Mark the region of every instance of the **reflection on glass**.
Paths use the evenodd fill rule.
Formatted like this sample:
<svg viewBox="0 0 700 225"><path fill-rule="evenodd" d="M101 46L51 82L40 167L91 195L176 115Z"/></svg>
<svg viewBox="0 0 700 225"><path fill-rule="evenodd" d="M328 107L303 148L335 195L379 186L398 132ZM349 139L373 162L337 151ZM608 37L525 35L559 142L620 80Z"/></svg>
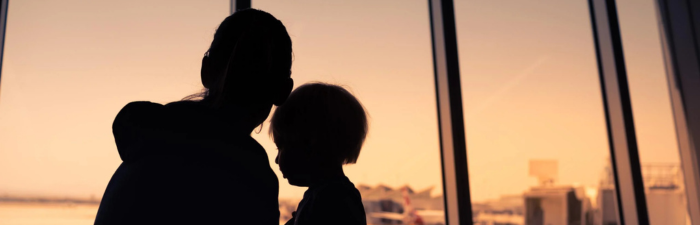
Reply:
<svg viewBox="0 0 700 225"><path fill-rule="evenodd" d="M415 222L415 217L409 215L411 206L426 224L444 224L439 148L428 7L425 1L342 1L305 0L299 1L271 0L254 0L251 6L270 12L285 24L293 40L294 56L292 76L297 86L310 81L321 81L344 85L362 102L370 116L369 135L356 165L345 166L345 173L361 192L369 224L391 224ZM280 182L281 223L289 219L306 189L292 186L278 174ZM267 128L254 137L266 148L271 159L276 155L275 145L268 139ZM272 167L277 171L277 164Z"/></svg>
<svg viewBox="0 0 700 225"><path fill-rule="evenodd" d="M651 225L684 225L690 222L687 216L686 196L681 168L674 121L665 70L656 10L656 2L652 0L619 0L617 5L622 37L637 137L644 181L648 211Z"/></svg>
<svg viewBox="0 0 700 225"><path fill-rule="evenodd" d="M594 224L601 225L618 224L614 182L611 169L605 119L587 1L568 1L546 0L542 1L455 1L455 8L461 75L473 214L474 224L520 224L535 225L558 224Z"/></svg>
<svg viewBox="0 0 700 225"><path fill-rule="evenodd" d="M50 0L46 1L13 1L9 10L0 95L0 224L93 224L99 201L110 178L121 161L112 137L111 124L118 111L129 101L144 100L165 103L178 100L201 89L199 73L202 56L207 49L217 26L229 13L229 0L208 1L170 0L143 1L137 0L114 1L70 0Z"/></svg>

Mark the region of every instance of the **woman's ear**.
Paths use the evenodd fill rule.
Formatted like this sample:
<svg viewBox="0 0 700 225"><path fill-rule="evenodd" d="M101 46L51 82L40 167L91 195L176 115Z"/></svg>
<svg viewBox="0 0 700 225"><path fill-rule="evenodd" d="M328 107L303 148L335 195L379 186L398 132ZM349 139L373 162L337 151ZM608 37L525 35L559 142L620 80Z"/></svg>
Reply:
<svg viewBox="0 0 700 225"><path fill-rule="evenodd" d="M279 106L283 104L286 100L290 94L293 88L294 84L293 79L291 78L287 78L280 82L279 91L276 95L273 103L275 106Z"/></svg>
<svg viewBox="0 0 700 225"><path fill-rule="evenodd" d="M211 66L211 61L210 57L207 56L209 55L205 55L202 60L201 71L200 70L201 76L201 80L204 87L208 89L211 89L212 85L214 84L216 80L216 76Z"/></svg>

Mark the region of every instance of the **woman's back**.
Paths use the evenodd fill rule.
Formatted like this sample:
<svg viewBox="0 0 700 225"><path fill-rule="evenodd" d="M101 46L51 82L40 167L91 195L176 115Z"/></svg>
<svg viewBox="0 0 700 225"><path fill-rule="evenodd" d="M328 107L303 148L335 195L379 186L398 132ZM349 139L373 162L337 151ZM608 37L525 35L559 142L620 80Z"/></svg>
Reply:
<svg viewBox="0 0 700 225"><path fill-rule="evenodd" d="M268 13L253 8L236 12L224 20L216 31L211 45L202 60L201 76L205 91L197 96L202 97L200 101L182 101L163 105L147 102L132 102L121 110L114 121L113 130L118 150L123 162L113 176L106 190L96 218L96 224L173 223L196 223L279 224L278 191L278 180L271 168L265 151L250 135L254 128L265 121L273 105L280 105L286 100L293 86L290 72L292 60L291 40L283 24Z"/></svg>
<svg viewBox="0 0 700 225"><path fill-rule="evenodd" d="M206 108L196 102L179 102L163 105L147 102L134 102L125 106L114 121L113 130L118 149L123 162L110 181L100 206L95 224L183 223L200 223L207 222L243 224L278 224L278 180L269 165L268 158L263 148L244 131L235 129L237 121Z"/></svg>

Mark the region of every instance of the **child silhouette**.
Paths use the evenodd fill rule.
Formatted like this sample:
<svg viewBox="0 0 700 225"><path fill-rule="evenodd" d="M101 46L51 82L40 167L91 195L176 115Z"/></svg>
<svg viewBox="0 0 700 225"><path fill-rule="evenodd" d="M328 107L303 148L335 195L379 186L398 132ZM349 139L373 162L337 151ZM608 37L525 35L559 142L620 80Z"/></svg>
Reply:
<svg viewBox="0 0 700 225"><path fill-rule="evenodd" d="M279 150L275 161L279 166L281 172L291 185L309 187L293 216L286 224L291 225L332 224L366 224L366 218L360 194L343 172L343 164L356 163L368 130L366 114L361 104L355 97L342 87L323 83L311 83L300 86L292 92L285 103L277 108L271 119L270 133Z"/></svg>

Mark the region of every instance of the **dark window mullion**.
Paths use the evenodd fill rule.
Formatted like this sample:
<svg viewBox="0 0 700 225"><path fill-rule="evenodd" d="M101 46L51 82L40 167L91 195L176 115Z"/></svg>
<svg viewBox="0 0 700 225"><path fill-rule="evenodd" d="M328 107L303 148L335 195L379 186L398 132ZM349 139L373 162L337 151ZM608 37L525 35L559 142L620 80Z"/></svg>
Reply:
<svg viewBox="0 0 700 225"><path fill-rule="evenodd" d="M2 77L2 68L4 52L4 48L6 33L7 16L8 12L8 6L9 0L0 0L0 83L1 85Z"/></svg>
<svg viewBox="0 0 700 225"><path fill-rule="evenodd" d="M444 197L446 222L453 225L458 224L469 225L473 224L467 161L466 142L461 94L461 88L456 31L453 0L429 0L432 44L435 79L438 115L443 182L443 193Z"/></svg>
<svg viewBox="0 0 700 225"><path fill-rule="evenodd" d="M230 5L231 9L230 13L233 14L235 11L248 8L251 8L251 0L231 0Z"/></svg>
<svg viewBox="0 0 700 225"><path fill-rule="evenodd" d="M660 21L659 26L669 89L676 128L681 164L684 178L689 218L695 225L700 224L700 168L700 151L698 147L700 142L700 3L690 0L657 0L657 15Z"/></svg>
<svg viewBox="0 0 700 225"><path fill-rule="evenodd" d="M620 223L628 225L649 225L644 186L642 177L630 97L616 7L614 0L589 0L589 4L600 79L609 141L611 158L615 179L615 188L617 195Z"/></svg>

